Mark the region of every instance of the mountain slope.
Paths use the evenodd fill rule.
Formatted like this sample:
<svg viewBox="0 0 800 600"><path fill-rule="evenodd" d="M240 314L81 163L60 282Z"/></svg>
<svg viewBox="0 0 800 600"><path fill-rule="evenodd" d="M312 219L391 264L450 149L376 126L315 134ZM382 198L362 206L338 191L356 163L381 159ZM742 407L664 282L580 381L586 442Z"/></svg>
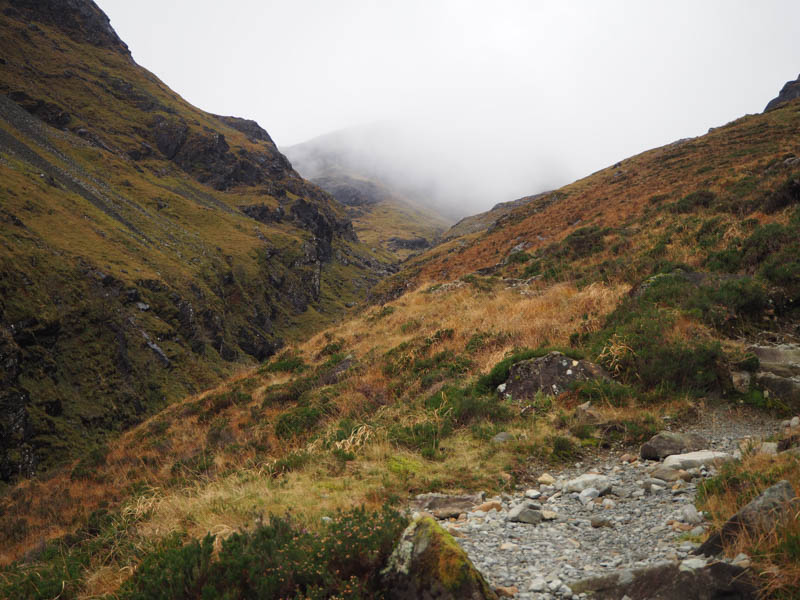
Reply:
<svg viewBox="0 0 800 600"><path fill-rule="evenodd" d="M0 3L0 93L0 353L4 367L0 383L0 479L28 476L92 445L110 431L121 430L177 398L212 384L246 363L263 360L281 346L283 337L307 331L333 318L374 284L384 266L358 241L348 217L330 196L302 179L255 121L211 115L189 105L151 74L135 64L103 14L90 0L49 1L5 0Z"/></svg>
<svg viewBox="0 0 800 600"><path fill-rule="evenodd" d="M630 158L558 190L530 198L503 216L477 219L476 227L406 262L404 270L377 288L385 301L296 344L258 368L244 370L211 391L187 397L63 469L13 485L0 498L1 563L20 560L0 570L0 590L10 597L136 597L136 586L183 598L186 588L161 589L167 574L196 574L230 548L242 550L227 582L233 590L266 573L241 567L261 564L251 555L275 555L247 542L257 535L264 540L264 518L291 512L299 534L331 540L326 523L340 519L339 509L363 503L370 509L427 492L523 493L543 471L578 462L610 466L607 451L632 453L655 432L694 423L707 407L723 401L736 409L798 414L800 397L771 385L750 345L798 341L800 290L800 100L760 115L748 116L692 140L684 140ZM559 350L559 361L587 359L605 368L609 379L576 383L553 395L547 387L531 395L505 393L516 366ZM731 557L743 550L753 559L754 573L786 596L797 590L796 529L791 526L726 549ZM761 472L740 474L738 462L696 486L710 496L728 494L746 502L780 477L798 482L800 463L790 455L760 457ZM208 561L191 561L195 542L210 532L232 539L219 554L207 537ZM289 542L288 549L321 578L342 565L318 567L317 555ZM659 530L659 539L680 549L686 539L677 531ZM350 535L359 525L347 531L346 559L363 556ZM346 589L314 589L321 594L355 594L349 584ZM731 516L715 503L713 519L720 522ZM367 532L378 522L377 513L366 513ZM608 535L619 537L627 523L621 520ZM333 241L333 256L349 246ZM638 506L635 494L617 499ZM544 495L561 494L545 485ZM674 495L665 487L666 506ZM47 329L33 338L47 340Z"/></svg>
<svg viewBox="0 0 800 600"><path fill-rule="evenodd" d="M548 268L558 270L557 279L573 279L588 276L636 283L660 264L670 261L685 263L692 268L703 268L711 250L723 251L732 242L742 243L754 226L784 218L770 200L799 173L800 165L798 143L798 105L796 100L763 114L746 116L697 138L683 140L639 154L513 209L494 226L454 238L446 233L447 242L410 261L402 272L381 283L375 295L386 298L421 281L450 280L478 271L516 277L528 267L522 259L505 268L511 254L523 250L526 258L535 255L544 273ZM578 253L576 262L560 259L557 250L560 244L577 239L594 227L597 251ZM699 245L698 234L709 238ZM715 234L698 230L704 225ZM541 274L532 268L529 276Z"/></svg>
<svg viewBox="0 0 800 600"><path fill-rule="evenodd" d="M360 136L354 132L342 131L316 138L284 149L295 168L305 177L333 195L345 208L359 237L372 246L379 247L401 260L432 246L451 221L448 217L437 212L433 196L409 183L402 184L400 173L390 174L378 155L370 156L368 150L360 146Z"/></svg>
<svg viewBox="0 0 800 600"><path fill-rule="evenodd" d="M551 196L550 192L545 192L511 201L499 203L487 211L461 219L443 234L442 239L447 240L462 237L492 229L502 227L505 218L518 208L536 201L547 201Z"/></svg>

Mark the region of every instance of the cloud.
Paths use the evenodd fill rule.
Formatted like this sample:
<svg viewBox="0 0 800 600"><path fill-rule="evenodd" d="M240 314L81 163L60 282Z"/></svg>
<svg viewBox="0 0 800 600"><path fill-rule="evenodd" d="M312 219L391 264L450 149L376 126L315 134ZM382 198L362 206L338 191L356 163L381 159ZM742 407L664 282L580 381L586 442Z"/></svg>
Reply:
<svg viewBox="0 0 800 600"><path fill-rule="evenodd" d="M195 105L212 112L255 118L283 148L326 133L375 122L391 124L383 140L370 140L368 157L394 166L392 174L436 191L457 209L473 212L510 199L560 185L646 149L698 134L750 112L759 112L785 81L797 77L800 49L796 41L800 4L793 0L718 0L659 3L624 0L555 2L515 0L491 3L465 0L412 0L376 2L365 0L236 0L221 10L216 0L139 0L97 0L139 61Z"/></svg>

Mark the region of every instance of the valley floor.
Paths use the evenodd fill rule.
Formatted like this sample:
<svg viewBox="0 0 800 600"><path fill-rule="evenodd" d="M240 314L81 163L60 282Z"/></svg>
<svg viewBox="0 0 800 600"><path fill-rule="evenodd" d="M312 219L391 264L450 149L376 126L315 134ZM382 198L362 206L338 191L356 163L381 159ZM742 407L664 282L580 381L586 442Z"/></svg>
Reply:
<svg viewBox="0 0 800 600"><path fill-rule="evenodd" d="M718 474L714 467L698 469L696 479L688 483L665 482L662 486L651 486L653 462L640 460L629 461L630 455L619 450L602 453L563 469L549 470L555 481L552 485L539 484L527 492L545 512L546 520L536 525L506 520L513 507L529 499L519 493L488 498L502 503L502 510L473 511L450 523L448 528L493 587L516 588L519 600L565 597L576 598L585 596L572 593L569 585L581 580L607 575L620 569L637 569L665 562L692 559L690 552L698 546L710 525L707 521L688 523L697 491L697 482ZM775 434L781 423L762 413L719 407L702 411L700 421L680 429L702 435L709 441L708 449L732 454L750 439L753 444ZM612 490L600 498L583 504L577 493L562 492L561 487L568 481L586 473L603 474L610 479Z"/></svg>

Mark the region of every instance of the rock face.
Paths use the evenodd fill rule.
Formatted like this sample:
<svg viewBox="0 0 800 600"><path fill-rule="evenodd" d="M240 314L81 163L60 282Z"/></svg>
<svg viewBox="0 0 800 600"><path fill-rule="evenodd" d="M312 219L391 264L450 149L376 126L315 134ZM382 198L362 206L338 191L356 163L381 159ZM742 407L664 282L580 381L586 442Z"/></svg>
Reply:
<svg viewBox="0 0 800 600"><path fill-rule="evenodd" d="M780 107L792 100L800 97L800 75L797 79L786 83L781 90L778 96L769 102L765 108L764 113Z"/></svg>
<svg viewBox="0 0 800 600"><path fill-rule="evenodd" d="M789 482L785 480L781 481L767 489L759 496L741 509L723 525L720 531L713 535L697 549L696 553L712 556L721 552L724 544L732 540L742 531L754 532L767 531L787 516L798 502L795 492Z"/></svg>
<svg viewBox="0 0 800 600"><path fill-rule="evenodd" d="M15 102L29 113L35 116L51 126L61 129L67 126L71 120L70 114L57 104L39 99L33 98L24 92L16 91L8 94L8 97Z"/></svg>
<svg viewBox="0 0 800 600"><path fill-rule="evenodd" d="M572 359L560 352L552 352L543 357L518 362L512 366L506 383L505 394L509 394L516 400L533 398L537 392L553 395L558 395L568 390L573 383L591 380L599 378L610 379L608 373L600 366L589 361Z"/></svg>
<svg viewBox="0 0 800 600"><path fill-rule="evenodd" d="M708 441L702 436L698 434L688 433L679 433L663 431L653 437L642 446L640 454L643 459L656 460L660 460L666 458L667 456L700 450L708 447Z"/></svg>
<svg viewBox="0 0 800 600"><path fill-rule="evenodd" d="M733 600L757 599L757 588L746 574L745 569L724 563L716 563L705 566L690 564L665 563L654 567L634 570L623 570L611 575L582 581L571 585L573 593L592 593L592 598L604 600L617 600L624 597L633 600L715 600L722 598Z"/></svg>
<svg viewBox="0 0 800 600"><path fill-rule="evenodd" d="M10 0L11 10L20 11L27 19L59 27L74 39L82 42L87 40L97 46L112 48L129 55L128 47L118 36L110 24L109 18L90 0Z"/></svg>
<svg viewBox="0 0 800 600"><path fill-rule="evenodd" d="M381 574L383 586L390 600L419 600L423 599L452 600L493 600L497 598L480 573L476 570L464 551L456 544L455 540L429 517L417 520L406 529L389 560L388 566Z"/></svg>
<svg viewBox="0 0 800 600"><path fill-rule="evenodd" d="M231 116L217 116L218 119L227 125L245 134L252 141L264 141L274 146L274 142L266 131L254 120Z"/></svg>
<svg viewBox="0 0 800 600"><path fill-rule="evenodd" d="M275 147L268 135L254 121L225 117L220 120L237 130L242 131L253 141L260 141L260 151L239 150L235 155L222 132L190 128L183 120L156 115L150 126L150 139L164 156L201 182L209 185L218 190L226 190L237 185L254 185L266 182L273 178L296 177L289 162Z"/></svg>
<svg viewBox="0 0 800 600"><path fill-rule="evenodd" d="M759 358L759 369L755 375L755 382L758 387L765 390L770 394L789 404L800 405L800 346L793 344L784 344L773 346L753 346L748 349Z"/></svg>

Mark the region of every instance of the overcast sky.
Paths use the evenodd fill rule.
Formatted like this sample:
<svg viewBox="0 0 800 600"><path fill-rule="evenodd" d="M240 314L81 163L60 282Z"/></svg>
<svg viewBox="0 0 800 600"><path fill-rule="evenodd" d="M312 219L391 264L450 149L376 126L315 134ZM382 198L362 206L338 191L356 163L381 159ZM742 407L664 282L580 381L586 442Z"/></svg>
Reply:
<svg viewBox="0 0 800 600"><path fill-rule="evenodd" d="M96 0L138 61L193 104L207 111L256 119L282 148L331 131L378 121L398 124L399 146L408 146L409 136L420 143L396 156L398 168L412 177L416 168L433 169L468 212L569 182L645 149L701 133L748 113L760 112L785 82L800 73L800 4L797 0L545 1L382 0Z"/></svg>

